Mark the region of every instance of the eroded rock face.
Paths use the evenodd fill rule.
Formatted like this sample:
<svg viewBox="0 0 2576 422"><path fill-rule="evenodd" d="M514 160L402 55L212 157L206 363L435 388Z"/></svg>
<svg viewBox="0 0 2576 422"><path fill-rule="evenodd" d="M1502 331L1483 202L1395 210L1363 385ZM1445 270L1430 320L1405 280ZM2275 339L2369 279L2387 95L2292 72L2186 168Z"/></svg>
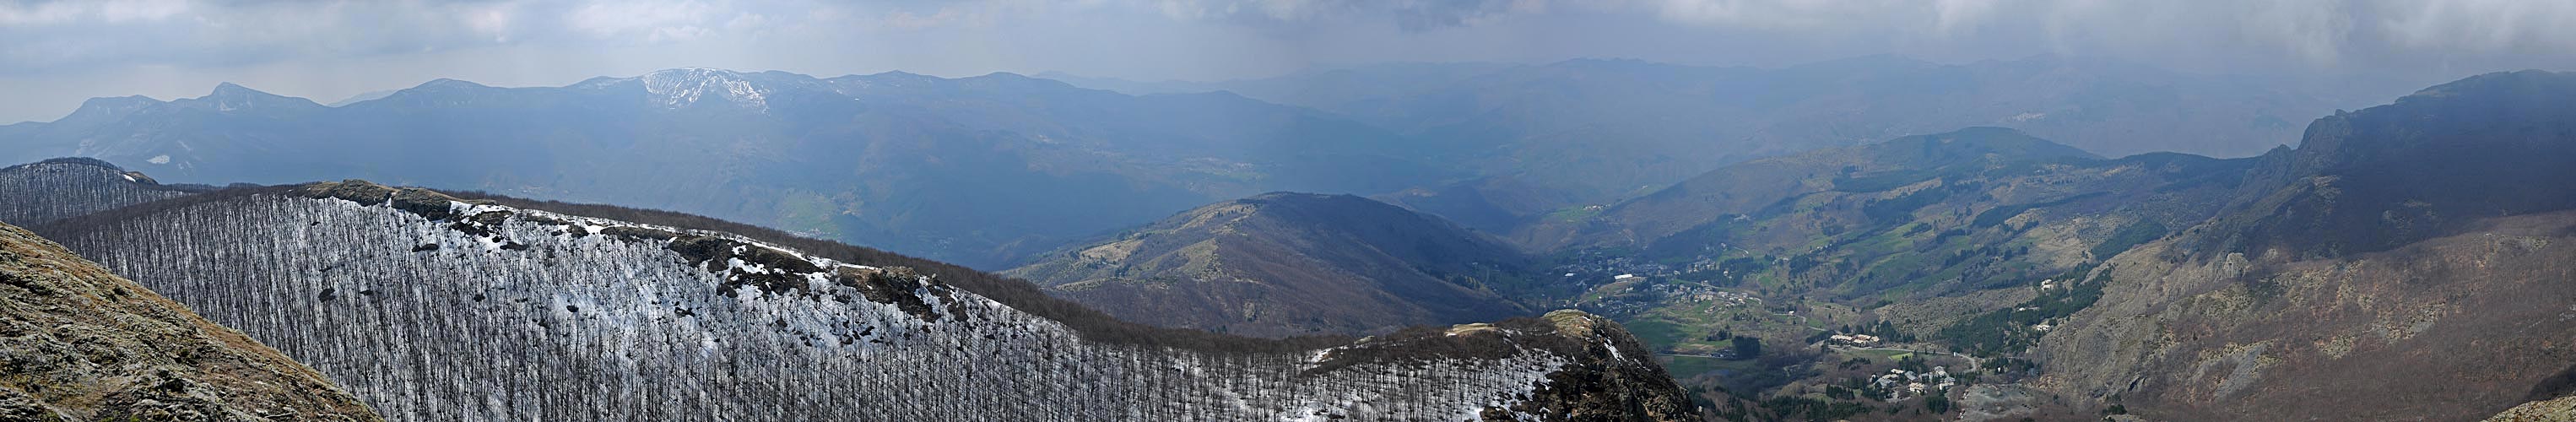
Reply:
<svg viewBox="0 0 2576 422"><path fill-rule="evenodd" d="M34 234L12 226L0 225L0 421L94 420L369 421L382 420L359 401L311 369L234 330L213 324L181 305L99 267Z"/></svg>

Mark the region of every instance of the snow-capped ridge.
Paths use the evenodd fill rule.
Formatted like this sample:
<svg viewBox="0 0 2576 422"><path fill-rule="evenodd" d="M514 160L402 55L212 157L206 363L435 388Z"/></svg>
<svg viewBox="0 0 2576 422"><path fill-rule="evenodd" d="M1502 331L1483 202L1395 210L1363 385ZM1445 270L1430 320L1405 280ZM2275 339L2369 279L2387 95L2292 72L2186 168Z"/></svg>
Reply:
<svg viewBox="0 0 2576 422"><path fill-rule="evenodd" d="M425 189L388 187L354 179L308 184L296 190L302 197L343 200L360 206L386 206L410 212L433 221L449 222L448 228L470 235L482 251L497 252L529 249L531 245L506 236L503 226L514 221L551 227L555 237L579 238L597 235L630 242L653 242L725 281L723 288L767 295L822 300L837 286L855 289L868 300L891 305L930 322L952 313L933 305L953 294L953 287L938 282L935 277L902 267L881 268L840 262L728 233L687 229L522 209L478 201L463 200ZM831 297L846 302L851 297Z"/></svg>
<svg viewBox="0 0 2576 422"><path fill-rule="evenodd" d="M798 79L812 80L806 76L783 72L745 73L720 69L691 67L660 70L629 78L592 78L568 87L578 89L612 89L632 83L639 86L653 105L666 109L686 108L708 103L716 103L765 112L769 109L769 100L783 88L780 84L794 82Z"/></svg>

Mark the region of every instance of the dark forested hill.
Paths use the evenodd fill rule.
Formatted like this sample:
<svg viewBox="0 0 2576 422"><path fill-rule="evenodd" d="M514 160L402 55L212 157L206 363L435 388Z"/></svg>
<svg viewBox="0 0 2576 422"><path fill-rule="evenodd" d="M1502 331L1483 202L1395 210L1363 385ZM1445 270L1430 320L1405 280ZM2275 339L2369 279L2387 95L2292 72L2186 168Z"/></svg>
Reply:
<svg viewBox="0 0 2576 422"><path fill-rule="evenodd" d="M55 220L212 189L205 186L163 185L139 172L126 171L110 163L93 159L63 158L0 168L0 222L29 226L42 224Z"/></svg>
<svg viewBox="0 0 2576 422"><path fill-rule="evenodd" d="M1373 334L1415 324L1453 324L1532 314L1497 291L1531 283L1533 261L1508 245L1430 216L1356 196L1273 193L1200 207L1112 238L1060 252L1005 274L1034 280L1060 295L1104 309L1124 319L1160 325L1209 329L1248 335L1275 336L1316 333Z"/></svg>
<svg viewBox="0 0 2576 422"><path fill-rule="evenodd" d="M42 229L111 268L300 359L396 420L712 420L743 417L784 420L1196 420L1355 419L1681 420L1696 415L1669 378L1618 324L1573 310L1483 324L1411 329L1356 342L1343 338L1251 339L1126 324L1042 294L1029 285L958 267L675 213L509 199L462 200L435 192L352 181L205 193L58 221ZM584 217L574 213L617 216L662 224ZM695 228L739 229L750 236Z"/></svg>
<svg viewBox="0 0 2576 422"><path fill-rule="evenodd" d="M18 227L0 223L0 421L155 420L373 421L382 419L351 395L312 370L241 332L212 323L187 308Z"/></svg>
<svg viewBox="0 0 2576 422"><path fill-rule="evenodd" d="M598 78L563 87L502 88L452 80L433 81L379 98L332 108L226 83L204 97L162 101L137 97L95 99L59 121L0 126L0 163L69 155L107 159L174 182L285 183L358 177L411 185L492 191L541 198L623 204L704 214L985 267L1209 202L1275 190L1376 193L1449 179L1448 171L1412 158L1428 156L1396 134L1311 110L1275 105L1228 94L1123 95L1008 74L951 79L899 73L818 78L788 73L674 69L628 78Z"/></svg>

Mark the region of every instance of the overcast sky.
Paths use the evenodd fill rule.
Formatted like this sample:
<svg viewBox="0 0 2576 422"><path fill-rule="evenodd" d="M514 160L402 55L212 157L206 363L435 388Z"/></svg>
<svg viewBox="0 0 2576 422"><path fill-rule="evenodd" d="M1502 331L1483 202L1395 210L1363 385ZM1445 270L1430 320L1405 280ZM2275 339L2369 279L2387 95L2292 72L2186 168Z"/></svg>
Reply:
<svg viewBox="0 0 2576 422"><path fill-rule="evenodd" d="M2194 72L2373 77L2436 81L2490 71L2533 68L2576 70L2576 0L2143 0L2137 1L2027 0L1027 0L835 2L692 0L543 1L314 1L192 0L0 1L0 122L59 119L88 97L142 94L162 99L201 96L223 81L327 103L362 92L403 88L442 76L504 86L563 85L593 76L629 76L672 66L780 70L824 76L897 70L944 76L1055 71L1120 78L1210 80L1268 76L1311 68L1399 61L1547 62L1572 58L1632 58L1683 64L1775 66L1887 52L1949 63L2048 54L2115 58Z"/></svg>

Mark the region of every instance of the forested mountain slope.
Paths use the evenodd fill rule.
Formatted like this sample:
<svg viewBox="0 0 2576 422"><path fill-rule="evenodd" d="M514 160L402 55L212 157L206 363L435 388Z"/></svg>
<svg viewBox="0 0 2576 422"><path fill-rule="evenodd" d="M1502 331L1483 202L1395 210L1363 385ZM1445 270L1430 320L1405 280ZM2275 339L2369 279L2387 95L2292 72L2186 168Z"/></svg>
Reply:
<svg viewBox="0 0 2576 422"><path fill-rule="evenodd" d="M1623 329L1605 319L1570 311L1495 323L1412 330L1356 341L1316 338L1257 340L1129 325L1043 295L1027 284L942 264L674 214L518 200L462 201L434 192L350 182L207 193L56 222L43 230L108 266L306 362L395 420L710 420L741 418L792 420L1158 420L1682 419L1696 416L1670 380ZM583 211L694 226L738 229L764 238L562 214L495 203Z"/></svg>
<svg viewBox="0 0 2576 422"><path fill-rule="evenodd" d="M317 372L238 331L220 326L132 281L121 278L47 240L15 226L0 224L0 421L146 420L299 421L374 421L383 419Z"/></svg>
<svg viewBox="0 0 2576 422"><path fill-rule="evenodd" d="M1997 288L2035 286L2044 278L2102 260L2125 249L2209 218L2233 196L2255 159L2224 160L2178 154L2148 154L2110 160L2006 128L1971 128L1939 134L1905 137L1868 145L1822 150L1731 165L1642 197L1608 206L1591 215L1539 225L1515 234L1524 244L1577 254L1612 254L1661 265L1685 279L1871 306L1882 300L1927 299Z"/></svg>
<svg viewBox="0 0 2576 422"><path fill-rule="evenodd" d="M2042 338L2035 354L2049 373L2035 384L2067 397L2125 405L2126 409L2157 419L2471 420L2523 403L2568 395L2576 386L2576 293L2576 167L2576 74L2526 71L2483 75L2426 89L2386 105L2317 120L2298 149L2268 155L2243 194L2215 219L2117 256L2096 274L2110 281L2099 302Z"/></svg>
<svg viewBox="0 0 2576 422"><path fill-rule="evenodd" d="M139 172L129 172L106 162L93 159L63 158L0 168L0 222L25 226L39 225L56 220L154 200L165 199L211 189L203 186L181 186L163 185Z"/></svg>
<svg viewBox="0 0 2576 422"><path fill-rule="evenodd" d="M1260 336L1311 334L1376 334L1411 325L1465 323L1532 314L1497 290L1526 285L1537 270L1532 260L1507 244L1436 218L1361 197L1281 192L1203 206L1111 238L1056 253L1036 263L1006 272L1047 286L1052 291L1131 321Z"/></svg>

